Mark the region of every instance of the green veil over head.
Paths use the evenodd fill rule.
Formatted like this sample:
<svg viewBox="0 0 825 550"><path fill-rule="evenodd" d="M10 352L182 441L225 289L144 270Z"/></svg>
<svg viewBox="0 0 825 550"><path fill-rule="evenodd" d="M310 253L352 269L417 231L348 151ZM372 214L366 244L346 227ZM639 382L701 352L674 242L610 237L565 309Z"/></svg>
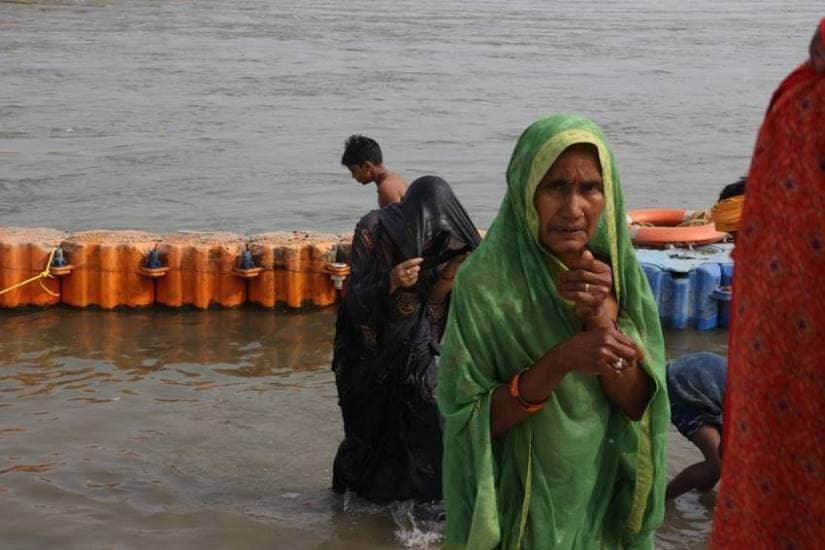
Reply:
<svg viewBox="0 0 825 550"><path fill-rule="evenodd" d="M439 369L438 404L445 418L444 495L447 512L446 546L473 548L652 548L653 532L663 519L665 475L665 445L670 413L664 384L664 345L655 301L632 248L626 222L623 197L613 154L600 129L592 121L576 115L556 114L533 123L519 138L507 171L507 191L497 216L480 247L463 263L454 287ZM536 187L563 150L576 143L591 143L598 151L604 186L605 206L588 249L611 265L620 310L618 326L645 350L643 367L650 376L654 390L642 420L633 423L607 399L596 376L575 372L567 374L551 395L545 408L494 441L490 433L490 394L553 347L582 329L571 306L559 296L554 282L565 266L540 244L538 214L532 202Z"/></svg>

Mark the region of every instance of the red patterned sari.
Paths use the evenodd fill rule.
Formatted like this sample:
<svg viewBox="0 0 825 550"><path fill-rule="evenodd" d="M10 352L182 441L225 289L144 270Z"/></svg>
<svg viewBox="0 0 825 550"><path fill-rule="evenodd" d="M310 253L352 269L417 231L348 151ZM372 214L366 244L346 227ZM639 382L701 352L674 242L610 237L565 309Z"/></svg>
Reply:
<svg viewBox="0 0 825 550"><path fill-rule="evenodd" d="M724 414L724 460L711 540L712 548L821 548L825 543L825 327L825 77L804 66L795 71L775 93L757 140L748 179L742 229L736 239L733 320L730 335L727 393Z"/></svg>

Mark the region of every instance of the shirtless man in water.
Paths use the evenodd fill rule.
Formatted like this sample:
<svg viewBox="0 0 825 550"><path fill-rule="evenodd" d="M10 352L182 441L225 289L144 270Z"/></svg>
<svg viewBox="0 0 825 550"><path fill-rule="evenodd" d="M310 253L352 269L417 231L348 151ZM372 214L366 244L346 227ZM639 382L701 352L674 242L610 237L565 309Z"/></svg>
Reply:
<svg viewBox="0 0 825 550"><path fill-rule="evenodd" d="M377 188L378 200L379 207L383 207L396 202L400 202L407 190L407 183L405 179L384 166L382 153L380 147L376 141L368 137L355 134L349 137L345 144L345 150L341 160L342 165L347 167L355 180L362 184L375 183Z"/></svg>

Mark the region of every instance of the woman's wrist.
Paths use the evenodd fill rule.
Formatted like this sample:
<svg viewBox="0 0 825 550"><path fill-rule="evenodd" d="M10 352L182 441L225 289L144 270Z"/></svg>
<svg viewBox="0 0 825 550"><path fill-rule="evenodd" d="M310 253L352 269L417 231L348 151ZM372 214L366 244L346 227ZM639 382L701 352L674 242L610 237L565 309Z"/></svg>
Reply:
<svg viewBox="0 0 825 550"><path fill-rule="evenodd" d="M546 400L565 375L571 370L568 366L563 354L559 352L559 345L550 350L535 362L534 366L521 377L520 392L525 401L536 403Z"/></svg>
<svg viewBox="0 0 825 550"><path fill-rule="evenodd" d="M434 285L430 293L430 301L435 303L444 302L447 296L452 290L452 279L447 279L441 276L439 276Z"/></svg>
<svg viewBox="0 0 825 550"><path fill-rule="evenodd" d="M602 329L611 328L615 327L615 321L608 316L597 316L584 321L585 330Z"/></svg>
<svg viewBox="0 0 825 550"><path fill-rule="evenodd" d="M516 374L507 385L509 395L516 403L522 411L528 414L533 414L541 410L545 405L548 397L538 400L532 400L527 398L523 393L521 387L521 382L524 376L530 369L524 369Z"/></svg>
<svg viewBox="0 0 825 550"><path fill-rule="evenodd" d="M582 321L586 329L589 330L600 328L609 328L615 326L615 321L610 314L608 309L603 305L595 309L588 315L582 318Z"/></svg>

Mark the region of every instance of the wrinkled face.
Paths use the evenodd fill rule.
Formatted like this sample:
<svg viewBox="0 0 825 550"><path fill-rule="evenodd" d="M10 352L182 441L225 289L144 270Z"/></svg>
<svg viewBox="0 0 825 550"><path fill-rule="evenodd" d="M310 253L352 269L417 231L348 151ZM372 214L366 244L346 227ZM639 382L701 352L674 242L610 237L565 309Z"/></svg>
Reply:
<svg viewBox="0 0 825 550"><path fill-rule="evenodd" d="M605 198L600 164L595 147L584 144L578 144L567 148L556 160L538 185L534 197L534 204L539 216L539 238L543 245L560 258L581 253L596 232L600 215L604 207Z"/></svg>
<svg viewBox="0 0 825 550"><path fill-rule="evenodd" d="M356 181L362 184L366 184L373 180L372 173L372 163L367 161L359 165L348 166L352 176Z"/></svg>

